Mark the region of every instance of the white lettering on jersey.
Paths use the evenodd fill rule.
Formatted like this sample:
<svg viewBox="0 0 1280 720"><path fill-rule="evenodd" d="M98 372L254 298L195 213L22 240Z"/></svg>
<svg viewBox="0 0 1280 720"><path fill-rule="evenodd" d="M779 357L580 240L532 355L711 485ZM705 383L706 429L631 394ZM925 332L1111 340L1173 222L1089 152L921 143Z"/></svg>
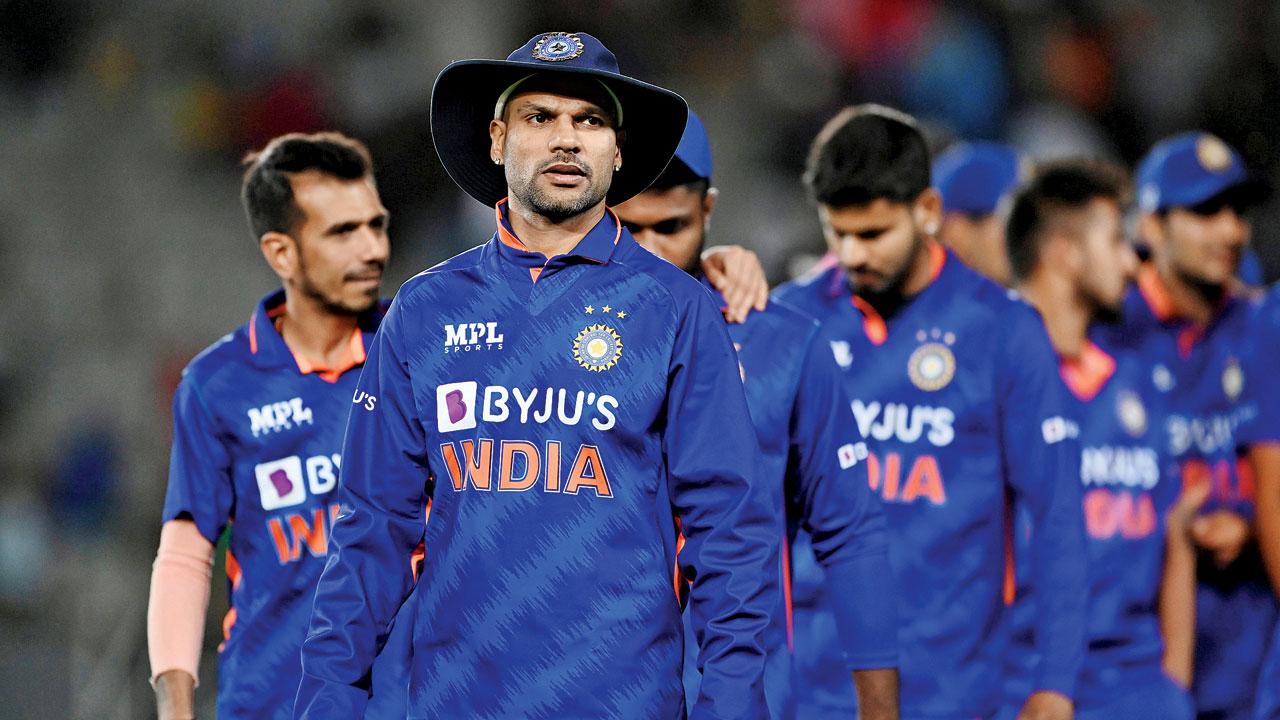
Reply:
<svg viewBox="0 0 1280 720"><path fill-rule="evenodd" d="M445 352L468 352L482 350L503 350L504 334L497 331L497 322L476 322L445 325Z"/></svg>
<svg viewBox="0 0 1280 720"><path fill-rule="evenodd" d="M248 412L252 433L254 437L290 429L303 424L313 425L313 417L311 409L305 406L300 397L295 397L288 400L270 403L259 408L250 408Z"/></svg>
<svg viewBox="0 0 1280 720"><path fill-rule="evenodd" d="M887 403L883 405L878 401L867 403L855 399L851 405L860 433L865 437L880 441L894 440L911 445L923 438L936 447L947 447L955 438L954 424L955 414L949 407L913 406L902 403Z"/></svg>
<svg viewBox="0 0 1280 720"><path fill-rule="evenodd" d="M502 386L486 386L481 393L475 380L437 386L437 420L440 433L472 429L477 426L477 397L480 401L479 419L488 423L500 423L510 420L524 425L558 423L571 428L589 419L597 431L607 431L615 427L618 401L613 395L561 388L510 388Z"/></svg>
<svg viewBox="0 0 1280 720"><path fill-rule="evenodd" d="M1081 481L1084 486L1118 486L1150 490L1158 484L1160 473L1158 455L1154 449L1145 447L1098 446L1083 448L1081 460Z"/></svg>

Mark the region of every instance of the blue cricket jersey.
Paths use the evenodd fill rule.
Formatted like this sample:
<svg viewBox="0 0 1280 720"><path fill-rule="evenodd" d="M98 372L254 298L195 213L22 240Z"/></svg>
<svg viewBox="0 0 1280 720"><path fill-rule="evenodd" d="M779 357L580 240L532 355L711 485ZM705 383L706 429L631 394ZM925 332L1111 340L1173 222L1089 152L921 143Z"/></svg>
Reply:
<svg viewBox="0 0 1280 720"><path fill-rule="evenodd" d="M1135 352L1122 348L1107 350L1090 342L1079 358L1062 362L1061 373L1070 391L1068 417L1078 425L1081 454L1078 482L1083 492L1083 505L1077 510L1085 520L1088 560L1087 653L1075 696L1077 711L1085 712L1155 684L1167 683L1162 676L1163 641L1157 612L1160 584L1163 573L1167 515L1181 493L1180 475L1164 449L1163 397L1152 387L1150 367ZM1013 640L1009 654L1006 702L1016 709L1033 690L1040 654L1034 643L1035 593L1027 562L1036 539L1021 512L1016 526L1017 598L1012 609Z"/></svg>
<svg viewBox="0 0 1280 720"><path fill-rule="evenodd" d="M1265 382L1266 375L1249 374L1245 371L1256 320L1256 306L1245 298L1228 298L1208 326L1200 328L1177 316L1168 295L1153 266L1141 267L1137 284L1126 299L1123 322L1103 336L1104 342L1136 348L1148 368L1154 387L1164 395L1168 413L1165 430L1166 449L1180 469L1182 486L1208 482L1213 490L1203 511L1225 508L1252 519L1255 488L1247 463L1241 463L1239 430L1252 423L1259 410L1252 384ZM1275 605L1255 546L1251 545L1231 567L1219 568L1204 554L1198 563L1196 660L1193 693L1199 713L1217 712L1226 717L1246 717L1252 707L1257 677L1275 619Z"/></svg>
<svg viewBox="0 0 1280 720"><path fill-rule="evenodd" d="M936 274L931 284L887 319L851 293L843 269L831 262L779 290L778 296L827 321L825 326L839 338L832 351L843 368L855 418L870 451L866 459L870 485L884 500L891 563L898 601L902 713L904 718L970 718L991 716L999 708L1007 631L1003 600L1011 519L1007 494L1013 492L1029 507L1038 537L1031 561L1034 584L1047 590L1036 600L1036 644L1045 653L1034 687L1072 695L1084 650L1084 542L1077 477L1080 451L1065 416L1064 388L1057 374L1057 360L1039 316L1028 305L972 271L936 245L929 246Z"/></svg>
<svg viewBox="0 0 1280 720"><path fill-rule="evenodd" d="M1240 427L1238 442L1245 446L1257 444L1280 444L1280 394L1273 385L1280 356L1280 285L1273 285L1258 307L1251 342L1245 363L1245 375L1252 382L1246 383L1245 392L1256 404L1256 415ZM1274 623L1270 649L1259 673L1257 684L1258 690L1254 712L1254 720L1280 720L1280 623Z"/></svg>
<svg viewBox="0 0 1280 720"><path fill-rule="evenodd" d="M186 368L173 404L174 431L169 480L162 521L189 517L207 540L215 545L226 526L232 526L226 560L230 610L225 620L218 678L218 716L226 718L289 718L301 672L299 653L308 626L313 592L323 567L332 521L339 511L337 496L342 438L359 367L340 372L304 372L272 322L285 309L282 289L263 298L248 322L201 353ZM356 361L362 361L383 312L382 307L362 318L349 350ZM400 557L408 569L408 551Z"/></svg>
<svg viewBox="0 0 1280 720"><path fill-rule="evenodd" d="M887 559L882 508L866 482L865 445L860 443L838 368L830 355L829 342L816 321L781 301L772 300L763 312L752 312L744 322L726 325L736 349L751 417L762 452L762 472L775 489L778 518L785 519L786 554L782 571L783 605L775 609L770 637L770 661L766 671L766 690L775 718L810 717L812 708L834 695L852 715L855 702L850 670L897 667L894 597ZM697 697L699 676L686 667L686 690L692 700ZM803 573L807 584L799 589L805 605L797 605L793 570ZM813 625L816 615L829 631L821 636L799 633ZM709 290L723 305L721 297L708 285Z"/></svg>
<svg viewBox="0 0 1280 720"><path fill-rule="evenodd" d="M377 336L355 394L343 454L342 513L334 526L331 552L317 592L295 713L298 718L360 718L368 693L368 671L392 616L412 617L413 637L408 700L410 718L683 718L681 585L688 580L703 683L694 718L767 717L763 680L767 630L776 601L779 540L772 486L764 480L735 355L718 308L696 280L641 248L610 211L569 254L548 258L524 248L505 220L505 201L498 204L498 231L489 242L416 276L401 288ZM425 568L418 584L397 560L423 540L422 512L429 498Z"/></svg>

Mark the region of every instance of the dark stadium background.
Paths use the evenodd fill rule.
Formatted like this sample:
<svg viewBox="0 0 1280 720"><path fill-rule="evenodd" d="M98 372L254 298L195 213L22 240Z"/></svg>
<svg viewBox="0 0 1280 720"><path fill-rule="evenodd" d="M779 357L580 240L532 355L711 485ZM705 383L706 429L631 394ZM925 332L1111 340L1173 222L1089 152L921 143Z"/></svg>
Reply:
<svg viewBox="0 0 1280 720"><path fill-rule="evenodd" d="M275 283L250 237L238 203L239 157L281 131L335 128L367 141L375 155L383 199L393 214L394 256L386 291L419 270L483 240L492 232L492 212L464 196L445 178L432 149L427 112L432 79L450 59L505 55L539 30L583 30L599 36L618 54L624 71L680 91L705 118L714 142L721 197L713 226L714 241L745 244L759 252L775 282L795 271L794 255L821 249L817 224L796 180L808 143L821 123L843 104L876 99L925 117L938 136L1007 139L1038 158L1085 154L1133 162L1156 138L1185 129L1211 129L1238 147L1258 172L1280 180L1280 4L1258 0L1077 1L991 0L986 2L782 0L676 2L652 0L502 2L396 0L184 1L0 0L0 371L0 718L152 718L145 640L145 608L168 459L170 397L181 368L194 353L246 319L253 303ZM1280 276L1280 206L1273 202L1255 216L1255 241L1269 279ZM200 692L203 717L211 717L224 586L217 575Z"/></svg>

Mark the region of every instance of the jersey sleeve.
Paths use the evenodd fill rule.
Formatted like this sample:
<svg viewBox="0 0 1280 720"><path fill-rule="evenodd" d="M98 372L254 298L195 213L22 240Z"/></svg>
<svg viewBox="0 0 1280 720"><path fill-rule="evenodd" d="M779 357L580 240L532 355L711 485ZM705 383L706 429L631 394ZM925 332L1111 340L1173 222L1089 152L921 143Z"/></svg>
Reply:
<svg viewBox="0 0 1280 720"><path fill-rule="evenodd" d="M1018 307L1004 325L1004 336L997 345L997 400L1006 479L1030 514L1032 525L1030 572L1035 591L1035 637L1041 660L1035 689L1059 692L1071 698L1084 659L1087 570L1079 468L1080 454L1078 427L1067 411L1065 385L1058 374L1058 360L1041 320L1031 309Z"/></svg>
<svg viewBox="0 0 1280 720"><path fill-rule="evenodd" d="M179 385L173 403L173 438L169 473L162 522L189 516L202 535L212 544L216 544L234 509L233 465L225 440L216 420L200 393L193 375L188 371Z"/></svg>
<svg viewBox="0 0 1280 720"><path fill-rule="evenodd" d="M343 448L341 485L338 496L342 508L331 534L327 562L318 583L309 631L302 647L302 677L293 717L310 719L363 717L370 690L371 669L398 609L413 588L412 570L404 560L423 539L429 471L425 448L426 441L397 330L401 306L397 300L382 323L369 353L354 395Z"/></svg>
<svg viewBox="0 0 1280 720"><path fill-rule="evenodd" d="M680 520L686 544L678 557L683 578L690 581L690 613L698 648L697 665L702 674L700 693L689 717L696 720L768 717L762 682L770 613L778 601L779 547L782 529L779 507L759 474L760 453L748 410L735 353L721 317L709 296L701 296L680 311L669 369L663 446L673 511Z"/></svg>
<svg viewBox="0 0 1280 720"><path fill-rule="evenodd" d="M1237 431L1237 441L1242 446L1280 443L1280 391L1274 379L1280 354L1280 297L1274 289L1253 319L1250 347L1245 359L1244 406L1252 405L1257 411L1252 417L1246 419Z"/></svg>
<svg viewBox="0 0 1280 720"><path fill-rule="evenodd" d="M820 333L807 350L792 411L786 490L789 509L811 537L816 558L823 567L847 664L852 670L897 667L897 621L887 552L885 521L879 499L872 492L868 483L865 446L860 439L838 368L826 347L828 343Z"/></svg>

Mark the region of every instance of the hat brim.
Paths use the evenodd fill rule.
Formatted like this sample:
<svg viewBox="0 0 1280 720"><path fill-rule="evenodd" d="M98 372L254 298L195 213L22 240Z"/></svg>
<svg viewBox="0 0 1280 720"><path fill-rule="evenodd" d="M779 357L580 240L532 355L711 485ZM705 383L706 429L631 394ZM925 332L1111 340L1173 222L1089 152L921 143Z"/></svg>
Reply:
<svg viewBox="0 0 1280 720"><path fill-rule="evenodd" d="M625 139L622 149L622 169L614 172L605 203L614 206L644 191L662 173L678 145L687 121L687 104L678 94L616 73L551 64L492 60L467 60L452 63L441 72L434 85L431 103L431 128L436 151L447 173L465 192L486 205L493 205L508 194L504 168L493 163L489 155L490 144L489 127L499 95L516 81L534 73L569 75L598 79L608 84L623 108Z"/></svg>

